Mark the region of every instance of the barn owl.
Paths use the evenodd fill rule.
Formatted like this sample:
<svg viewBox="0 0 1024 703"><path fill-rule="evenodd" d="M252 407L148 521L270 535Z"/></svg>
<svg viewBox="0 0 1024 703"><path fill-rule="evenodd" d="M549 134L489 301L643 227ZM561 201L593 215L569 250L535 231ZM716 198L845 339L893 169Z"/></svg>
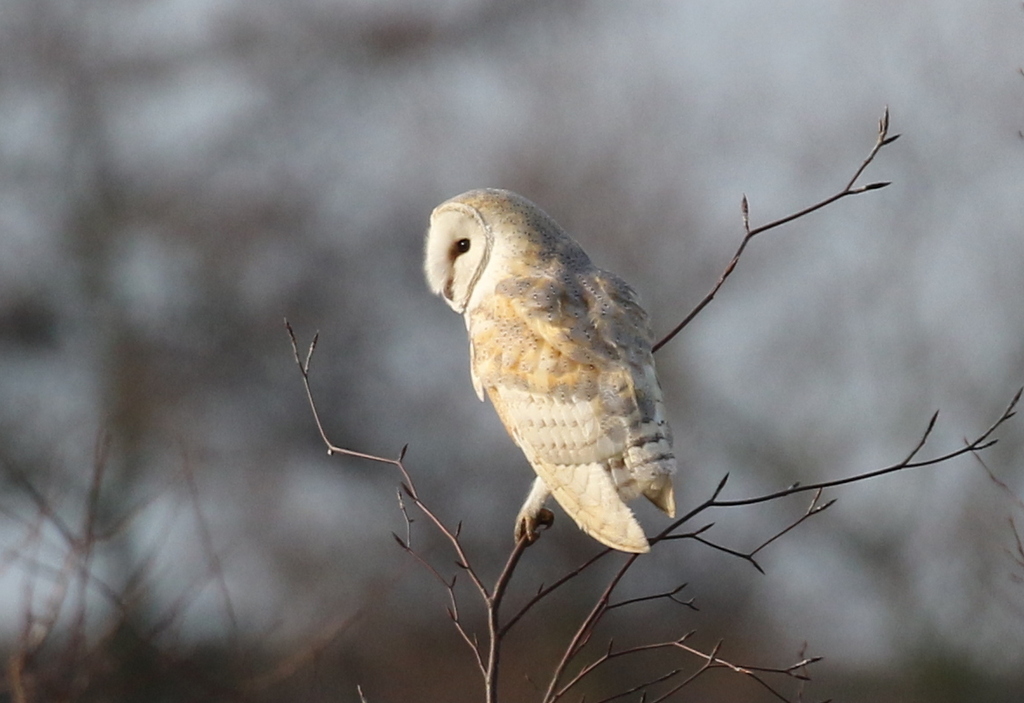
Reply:
<svg viewBox="0 0 1024 703"><path fill-rule="evenodd" d="M486 393L510 435L538 475L516 519L515 539L535 540L537 524L550 522L551 513L542 506L550 494L583 531L609 547L628 552L645 553L650 547L642 529L626 502L643 495L671 517L675 511L672 478L676 462L652 355L652 337L647 316L632 288L618 277L594 266L580 246L537 206L513 192L491 189L470 191L442 203L432 213L425 243L425 273L430 289L463 317L468 330L472 384L482 402Z"/></svg>

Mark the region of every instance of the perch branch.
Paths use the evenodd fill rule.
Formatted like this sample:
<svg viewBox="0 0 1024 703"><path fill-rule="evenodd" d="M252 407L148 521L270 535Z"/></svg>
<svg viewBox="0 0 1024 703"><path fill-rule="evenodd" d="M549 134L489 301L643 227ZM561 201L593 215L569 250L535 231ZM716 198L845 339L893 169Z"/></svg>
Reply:
<svg viewBox="0 0 1024 703"><path fill-rule="evenodd" d="M314 335L304 359L300 354L295 334L286 318L284 323L289 335L296 364L299 369L308 401L321 437L330 455L339 454L391 465L398 469L402 477L401 488L398 497L400 509L406 521L406 539L393 535L397 543L429 571L447 590L450 602L448 613L460 636L471 649L484 681L486 700L490 703L497 701L497 684L501 641L510 626L502 626L500 622L500 607L513 573L528 543L525 539L517 542L492 589L487 587L473 566L460 540L461 522L453 531L422 501L404 462L407 446L402 449L397 460L346 449L333 444L325 433L313 395L309 379L311 362L319 334ZM457 556L456 565L465 571L485 604L488 624L488 639L485 658L477 638L466 629L460 617L455 589L455 576L448 580L431 564L411 546L411 526L413 521L401 496L403 492L423 515L439 530L449 543Z"/></svg>

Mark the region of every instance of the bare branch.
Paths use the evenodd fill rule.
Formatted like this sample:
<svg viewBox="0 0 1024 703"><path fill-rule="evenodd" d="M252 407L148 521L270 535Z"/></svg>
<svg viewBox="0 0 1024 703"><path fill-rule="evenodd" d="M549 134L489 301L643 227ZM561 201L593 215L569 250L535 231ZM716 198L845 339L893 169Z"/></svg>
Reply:
<svg viewBox="0 0 1024 703"><path fill-rule="evenodd" d="M634 604L656 600L666 599L695 611L699 610L694 604L693 598L684 601L676 597L678 593L685 589L689 583L684 583L670 591L624 600L607 606L608 611L618 608Z"/></svg>
<svg viewBox="0 0 1024 703"><path fill-rule="evenodd" d="M982 466L989 478L1003 493L1013 501L1020 510L1024 510L1024 502L1010 487L1006 482L996 476L979 454L975 451L974 456L975 460Z"/></svg>
<svg viewBox="0 0 1024 703"><path fill-rule="evenodd" d="M213 545L213 541L209 526L201 507L198 488L189 458L182 447L182 470L190 501L192 505L197 528L200 537L200 541L208 566L214 577L231 630L230 634L233 646L237 646L237 638L239 633L238 622L220 559Z"/></svg>
<svg viewBox="0 0 1024 703"><path fill-rule="evenodd" d="M313 353L320 333L316 333L309 347L304 362L300 357L296 338L293 329L285 317L284 322L291 342L294 358L301 374L308 402L313 412L314 419L321 437L326 446L329 455L339 454L367 460L401 467L401 459L396 460L351 450L336 446L329 440L321 422L313 396L309 380L310 366ZM402 457L406 449L402 449Z"/></svg>
<svg viewBox="0 0 1024 703"><path fill-rule="evenodd" d="M756 560L751 553L744 553L724 546L701 537L694 533L684 533L686 534L670 535L665 540L684 539L691 539L719 551L739 558L751 564L760 574L765 574L764 570Z"/></svg>
<svg viewBox="0 0 1024 703"><path fill-rule="evenodd" d="M268 671L252 678L241 687L247 692L256 693L263 691L295 675L300 669L318 656L357 621L361 618L371 601L368 601L354 613L326 626L318 633L311 638L308 644L275 665Z"/></svg>
<svg viewBox="0 0 1024 703"><path fill-rule="evenodd" d="M830 500L823 504L819 505L818 502L822 494L823 489L818 489L815 493L810 504L804 514L791 524L768 539L752 551L749 555L752 557L769 545L801 524L806 520L812 516L820 513L832 506L837 501L834 499Z"/></svg>
<svg viewBox="0 0 1024 703"><path fill-rule="evenodd" d="M913 461L934 428L936 415L933 415L922 437L905 459L887 467L847 477L804 485L795 484L785 489L771 493L749 498L733 500L719 500L716 494L676 521L656 537L651 542L664 537L698 514L711 507L734 507L765 502L791 495L865 481L880 476L909 469L919 468L941 464L966 454L978 452L993 446L998 440L989 438L999 427L1014 416L1024 388L1020 388L1016 393L1000 417L989 426L983 433L960 448L927 460Z"/></svg>
<svg viewBox="0 0 1024 703"><path fill-rule="evenodd" d="M568 583L586 571L591 567L615 551L610 548L603 549L576 568L568 572L549 586L539 588L535 595L526 602L505 624L500 631L503 636L530 610L539 602L564 585Z"/></svg>
<svg viewBox="0 0 1024 703"><path fill-rule="evenodd" d="M735 269L749 242L756 236L808 215L846 197L886 187L890 182L877 182L858 187L853 187L858 180L877 155L881 148L895 141L900 135L888 136L889 112L887 106L879 122L876 142L869 153L843 188L833 195L815 204L754 229L750 229L749 204L747 197L743 196L741 202L741 212L744 234L736 251L717 281L710 290L685 317L680 323L652 347L652 351L656 352L675 337L710 303Z"/></svg>
<svg viewBox="0 0 1024 703"><path fill-rule="evenodd" d="M785 702L790 703L790 700L764 678L761 674L772 674L803 681L808 679L805 670L807 666L821 660L820 657L806 659L801 652L801 661L787 667L781 668L762 667L746 665L736 665L717 656L723 643L719 641L710 653L704 653L680 641L672 645L706 660L704 666L684 682L656 700L663 701L691 682L699 675L712 668L725 668L750 678L778 699Z"/></svg>
<svg viewBox="0 0 1024 703"><path fill-rule="evenodd" d="M722 643L719 641L710 655L703 655L706 660L704 664L695 672L688 677L681 683L676 686L663 695L653 701L652 703L660 703L691 683L704 673L712 668L719 649ZM684 647L683 642L678 642L679 647Z"/></svg>
<svg viewBox="0 0 1024 703"><path fill-rule="evenodd" d="M992 482L1007 496L1013 501L1019 510L1024 511L1024 501L1002 480L996 476L979 454L975 452L974 457L983 468ZM1007 549L1007 553L1018 566L1024 567L1024 540L1014 518L1010 515L1007 519L1015 544L1015 552ZM1020 580L1020 576L1013 574L1011 578Z"/></svg>
<svg viewBox="0 0 1024 703"><path fill-rule="evenodd" d="M304 362L300 357L297 342L290 324L285 320L295 360L301 375L309 404L322 439L331 455L340 454L395 466L402 476L401 489L398 495L399 507L406 521L407 535L405 541L393 534L396 542L434 576L447 590L450 602L448 613L459 634L471 649L484 681L487 702L492 703L497 700L497 677L501 639L506 630L499 625L500 605L513 572L527 545L524 540L515 545L503 571L496 582L493 593L483 582L474 568L460 540L462 522L451 529L420 499L414 483L403 462L409 445L403 446L398 458L392 459L361 453L334 445L326 435L313 396L309 380L310 365L317 338L313 338ZM447 540L456 554L456 566L466 572L486 606L488 619L488 641L486 662L482 653L478 640L466 630L459 616L458 601L454 590L455 576L449 581L431 564L411 546L411 528L413 520L407 510L400 492L405 493L417 508Z"/></svg>
<svg viewBox="0 0 1024 703"><path fill-rule="evenodd" d="M614 651L614 643L610 641L604 654L585 666L556 693L554 700L556 700L564 695L572 688L600 666L611 660L625 656L673 647L683 642L694 634L694 630L687 633L677 640L666 642L660 642L636 646ZM658 682L666 680L682 670L677 669L651 680L604 700L612 700L637 692Z"/></svg>
<svg viewBox="0 0 1024 703"><path fill-rule="evenodd" d="M638 554L629 554L618 572L613 576L590 612L584 619L566 648L562 658L556 666L542 701L546 703L557 700L556 692L560 680L564 674L567 666L575 657L589 640L596 625L606 611L613 591L639 556Z"/></svg>
<svg viewBox="0 0 1024 703"><path fill-rule="evenodd" d="M485 688L491 701L497 701L497 679L500 656L500 650L502 639L508 628L501 625L499 620L500 608L515 569L530 543L525 537L517 541L505 565L497 579L493 588L492 595L487 601L488 629L489 644L488 649L488 659L485 674Z"/></svg>

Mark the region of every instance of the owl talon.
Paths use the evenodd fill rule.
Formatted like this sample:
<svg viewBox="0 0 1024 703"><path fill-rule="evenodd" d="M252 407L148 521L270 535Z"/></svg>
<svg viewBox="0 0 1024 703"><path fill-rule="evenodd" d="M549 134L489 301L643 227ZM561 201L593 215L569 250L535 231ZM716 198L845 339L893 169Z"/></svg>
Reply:
<svg viewBox="0 0 1024 703"><path fill-rule="evenodd" d="M554 515L552 511L545 508L540 508L535 515L529 515L523 516L516 522L515 537L517 543L521 540L525 540L528 545L536 541L539 537L539 533L537 528L547 529L554 523Z"/></svg>
<svg viewBox="0 0 1024 703"><path fill-rule="evenodd" d="M535 526L540 526L546 529L552 526L554 521L554 515L552 511L546 508L541 508L538 512L534 519L535 523Z"/></svg>

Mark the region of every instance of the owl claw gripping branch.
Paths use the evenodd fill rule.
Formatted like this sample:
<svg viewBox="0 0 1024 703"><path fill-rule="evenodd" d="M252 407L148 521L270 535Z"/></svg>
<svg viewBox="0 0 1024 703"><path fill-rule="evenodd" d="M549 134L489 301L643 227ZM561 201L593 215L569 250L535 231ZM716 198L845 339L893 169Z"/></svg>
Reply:
<svg viewBox="0 0 1024 703"><path fill-rule="evenodd" d="M531 544L539 538L539 533L537 528L541 527L545 529L549 528L554 522L554 514L548 508L541 508L534 514L525 514L521 513L517 520L514 535L515 541L526 540L527 544Z"/></svg>
<svg viewBox="0 0 1024 703"><path fill-rule="evenodd" d="M426 239L425 272L430 289L465 318L469 339L472 383L482 401L485 391L509 433L538 475L516 519L515 537L535 541L537 525L550 525L554 515L542 506L550 494L582 530L605 545L627 552L647 552L651 546L626 502L642 495L671 517L675 511L672 477L676 463L651 349L653 340L648 318L632 288L616 276L594 266L579 245L536 205L509 191L490 189L469 191L439 205L432 214Z"/></svg>

